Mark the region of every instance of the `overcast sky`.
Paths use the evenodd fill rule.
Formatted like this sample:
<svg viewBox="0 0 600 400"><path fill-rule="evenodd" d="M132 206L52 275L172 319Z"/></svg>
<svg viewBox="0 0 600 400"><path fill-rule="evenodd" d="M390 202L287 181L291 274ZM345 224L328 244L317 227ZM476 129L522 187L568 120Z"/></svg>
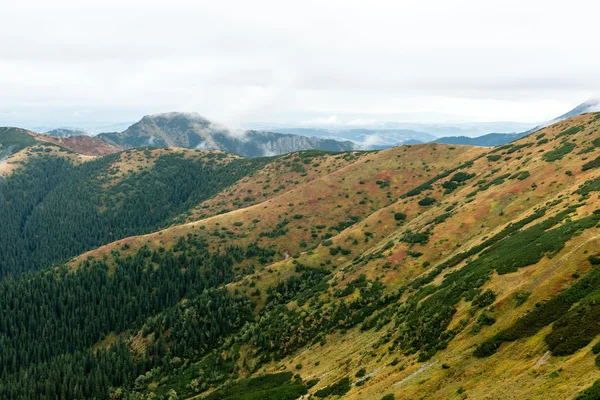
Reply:
<svg viewBox="0 0 600 400"><path fill-rule="evenodd" d="M317 121L350 122L358 120L463 121L501 121L538 122L557 116L581 102L600 95L599 1L503 0L377 1L326 0L312 1L163 1L0 0L0 123L19 120L43 123L60 119L65 125L78 120L133 121L145 114L169 111L195 111L209 118L234 126L263 121L299 125Z"/></svg>

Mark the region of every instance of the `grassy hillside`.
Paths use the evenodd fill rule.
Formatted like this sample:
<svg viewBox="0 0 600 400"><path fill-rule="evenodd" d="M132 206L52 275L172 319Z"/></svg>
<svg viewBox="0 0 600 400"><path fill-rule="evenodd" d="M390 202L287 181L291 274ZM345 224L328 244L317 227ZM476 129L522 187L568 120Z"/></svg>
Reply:
<svg viewBox="0 0 600 400"><path fill-rule="evenodd" d="M222 153L195 157L193 151L154 150L148 157L140 149L101 159L109 164L94 176L107 207L125 209L131 197L136 211L142 198L163 199L165 193L196 193L195 170L214 169L216 182L228 184L177 199L194 199L162 205L161 224L175 224L147 235L126 237L74 258L68 265L0 283L1 397L128 398L294 399L307 394L313 398L386 399L471 398L532 399L597 398L600 377L598 309L600 222L600 114L585 114L555 124L497 149L435 144L404 146L380 152L331 154L305 152L254 162ZM185 184L149 189L158 181L172 182L177 175Z"/></svg>
<svg viewBox="0 0 600 400"><path fill-rule="evenodd" d="M13 154L24 148L35 144L36 140L24 130L19 128L4 127L0 127L0 160L4 160Z"/></svg>
<svg viewBox="0 0 600 400"><path fill-rule="evenodd" d="M119 238L152 231L167 225L171 219L267 163L266 159L247 160L217 152L205 152L189 150L134 150L101 158L78 164L56 152L46 152L46 147L41 153L35 148L31 149L22 166L5 179L0 194L0 219L7 224L0 234L0 276L16 275L26 271L40 269Z"/></svg>
<svg viewBox="0 0 600 400"><path fill-rule="evenodd" d="M333 154L328 157L341 159L345 157L354 161L344 167L302 185L292 185L289 191L282 180L276 188L278 195L262 203L247 207L231 202L231 208L243 207L236 210L209 218L177 226L148 235L126 239L131 252L145 245L153 247L168 247L173 245L179 237L194 234L204 234L215 252L224 245L233 243L243 245L257 242L261 247L273 248L281 259L315 247L322 241L333 237L347 228L382 208L395 203L402 194L436 176L459 160L467 161L481 154L481 149L465 147L451 147L440 145L424 145L412 147L400 147L384 151L363 154L355 153ZM94 254L105 254L120 246L119 241L89 254L83 254L84 258ZM258 171L252 179L258 187L266 182L259 178L269 172ZM238 186L233 186L226 191L235 190ZM386 229L395 229L396 223ZM302 153L294 158L302 159ZM266 171L271 170L272 165L266 167ZM288 162L284 155L284 163Z"/></svg>
<svg viewBox="0 0 600 400"><path fill-rule="evenodd" d="M79 154L90 156L102 156L120 152L121 148L90 136L85 135L81 135L66 137L60 137L47 134L41 134L31 133L34 138L38 141L54 144Z"/></svg>

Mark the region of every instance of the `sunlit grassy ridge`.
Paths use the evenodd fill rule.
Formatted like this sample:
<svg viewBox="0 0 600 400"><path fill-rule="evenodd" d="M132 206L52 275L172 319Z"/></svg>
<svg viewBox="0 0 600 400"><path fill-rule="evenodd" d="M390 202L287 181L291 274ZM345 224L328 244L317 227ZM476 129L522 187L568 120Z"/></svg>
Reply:
<svg viewBox="0 0 600 400"><path fill-rule="evenodd" d="M253 161L250 173L241 173L248 160L223 153L182 150L134 150L114 156L101 179L106 188L126 193L138 178L149 181L171 161L216 165L239 177L195 204L191 201L167 228L147 235L124 238L72 259L68 268L57 268L56 291L61 294L61 279L88 282L93 272L107 292L123 285L128 290L106 310L87 298L80 301L101 320L76 348L82 352L94 342L93 349L113 348L108 356L131 368L124 376L106 375L102 385L113 385L112 397L247 398L295 398L305 393L320 398L380 399L387 395L409 399L448 398L572 399L588 387L587 398L594 398L598 377L598 291L600 195L600 114L587 114L551 125L511 144L491 149L433 144L397 147L386 151L335 153L306 152ZM65 334L77 337L79 328L66 321ZM43 371L31 367L26 377L41 380ZM94 393L90 381L83 378L78 387ZM18 339L9 345L19 349Z"/></svg>

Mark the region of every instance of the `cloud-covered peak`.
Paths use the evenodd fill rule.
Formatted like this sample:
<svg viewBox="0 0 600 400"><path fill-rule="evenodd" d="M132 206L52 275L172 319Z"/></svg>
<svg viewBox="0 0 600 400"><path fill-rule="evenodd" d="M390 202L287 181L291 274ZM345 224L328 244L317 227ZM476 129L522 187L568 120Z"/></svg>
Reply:
<svg viewBox="0 0 600 400"><path fill-rule="evenodd" d="M186 119L192 121L196 121L210 123L210 121L202 116L196 112L176 112L172 111L174 112L158 113L144 116L144 119L148 119L152 120L161 119L171 120L176 119Z"/></svg>

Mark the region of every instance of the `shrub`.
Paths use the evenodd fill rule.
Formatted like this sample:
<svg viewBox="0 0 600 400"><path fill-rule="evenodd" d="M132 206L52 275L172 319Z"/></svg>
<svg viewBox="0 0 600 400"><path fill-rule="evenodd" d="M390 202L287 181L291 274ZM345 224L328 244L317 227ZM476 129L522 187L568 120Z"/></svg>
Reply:
<svg viewBox="0 0 600 400"><path fill-rule="evenodd" d="M411 197L419 194L426 190L430 190L433 189L431 185L432 184L427 183L425 184L423 184L407 192L406 195L407 196Z"/></svg>
<svg viewBox="0 0 600 400"><path fill-rule="evenodd" d="M475 297L473 301L473 305L482 308L486 307L492 304L493 304L496 299L496 295L495 294L492 290L488 289L486 291L479 295Z"/></svg>
<svg viewBox="0 0 600 400"><path fill-rule="evenodd" d="M556 136L557 138L560 137L568 135L572 135L577 133L583 130L584 129L583 126L574 126L576 127L571 127L562 132Z"/></svg>
<svg viewBox="0 0 600 400"><path fill-rule="evenodd" d="M418 204L421 206L428 206L436 202L437 201L433 198L429 197L422 198L424 199L419 200Z"/></svg>
<svg viewBox="0 0 600 400"><path fill-rule="evenodd" d="M531 294L531 292L518 292L514 295L515 307L519 307L520 306L528 299Z"/></svg>
<svg viewBox="0 0 600 400"><path fill-rule="evenodd" d="M394 215L394 219L397 221L404 221L406 218L406 214L400 212L396 212Z"/></svg>
<svg viewBox="0 0 600 400"><path fill-rule="evenodd" d="M531 174L527 171L522 171L517 177L518 180L522 180L527 179L530 175Z"/></svg>
<svg viewBox="0 0 600 400"><path fill-rule="evenodd" d="M307 393L307 387L298 380L292 380L292 372L281 373L242 379L230 385L216 391L203 398L206 400L232 400L236 399L255 400L293 400Z"/></svg>
<svg viewBox="0 0 600 400"><path fill-rule="evenodd" d="M588 261L589 261L591 265L600 265L600 257L597 255L591 255L588 257Z"/></svg>
<svg viewBox="0 0 600 400"><path fill-rule="evenodd" d="M511 147L511 148L507 150L507 154L511 154L523 148L531 147L534 144L530 143L525 143L523 144L515 145Z"/></svg>
<svg viewBox="0 0 600 400"><path fill-rule="evenodd" d="M595 147L593 146L589 146L581 150L577 153L579 155L586 154L594 151L595 149Z"/></svg>
<svg viewBox="0 0 600 400"><path fill-rule="evenodd" d="M427 243L429 239L429 232L425 231L427 232L419 233L415 233L407 232L400 240L405 243L414 244L418 243L423 245Z"/></svg>
<svg viewBox="0 0 600 400"><path fill-rule="evenodd" d="M459 184L453 181L447 181L442 184L442 187L446 189L444 193L448 194L452 192L457 188L459 187Z"/></svg>
<svg viewBox="0 0 600 400"><path fill-rule="evenodd" d="M600 398L600 379L599 379L595 381L593 385L579 394L575 399L578 400L596 400Z"/></svg>
<svg viewBox="0 0 600 400"><path fill-rule="evenodd" d="M310 380L305 383L306 387L309 389L315 386L320 380L319 378L315 378Z"/></svg>
<svg viewBox="0 0 600 400"><path fill-rule="evenodd" d="M600 167L600 156L595 159L582 165L582 171L586 171L592 169Z"/></svg>
<svg viewBox="0 0 600 400"><path fill-rule="evenodd" d="M597 321L600 320L600 304L598 304L598 296L592 296L592 299L584 299L577 306L570 310L553 324L551 332L546 336L545 340L553 355L561 356L564 355L569 355L589 344L600 332L600 326Z"/></svg>
<svg viewBox="0 0 600 400"><path fill-rule="evenodd" d="M567 142L560 147L554 150L547 152L543 154L542 159L548 162L552 162L557 160L561 160L564 156L572 151L576 147L576 143Z"/></svg>
<svg viewBox="0 0 600 400"><path fill-rule="evenodd" d="M450 180L451 181L459 183L462 183L469 179L473 178L475 176L474 172L473 174L471 174L464 172L459 172L455 174Z"/></svg>
<svg viewBox="0 0 600 400"><path fill-rule="evenodd" d="M477 322L478 323L482 325L486 325L488 326L493 325L496 321L494 317L489 315L485 313L483 313L478 317Z"/></svg>
<svg viewBox="0 0 600 400"><path fill-rule="evenodd" d="M351 388L350 378L346 377L331 385L319 390L315 392L314 396L322 398L330 396L342 396L346 394Z"/></svg>

